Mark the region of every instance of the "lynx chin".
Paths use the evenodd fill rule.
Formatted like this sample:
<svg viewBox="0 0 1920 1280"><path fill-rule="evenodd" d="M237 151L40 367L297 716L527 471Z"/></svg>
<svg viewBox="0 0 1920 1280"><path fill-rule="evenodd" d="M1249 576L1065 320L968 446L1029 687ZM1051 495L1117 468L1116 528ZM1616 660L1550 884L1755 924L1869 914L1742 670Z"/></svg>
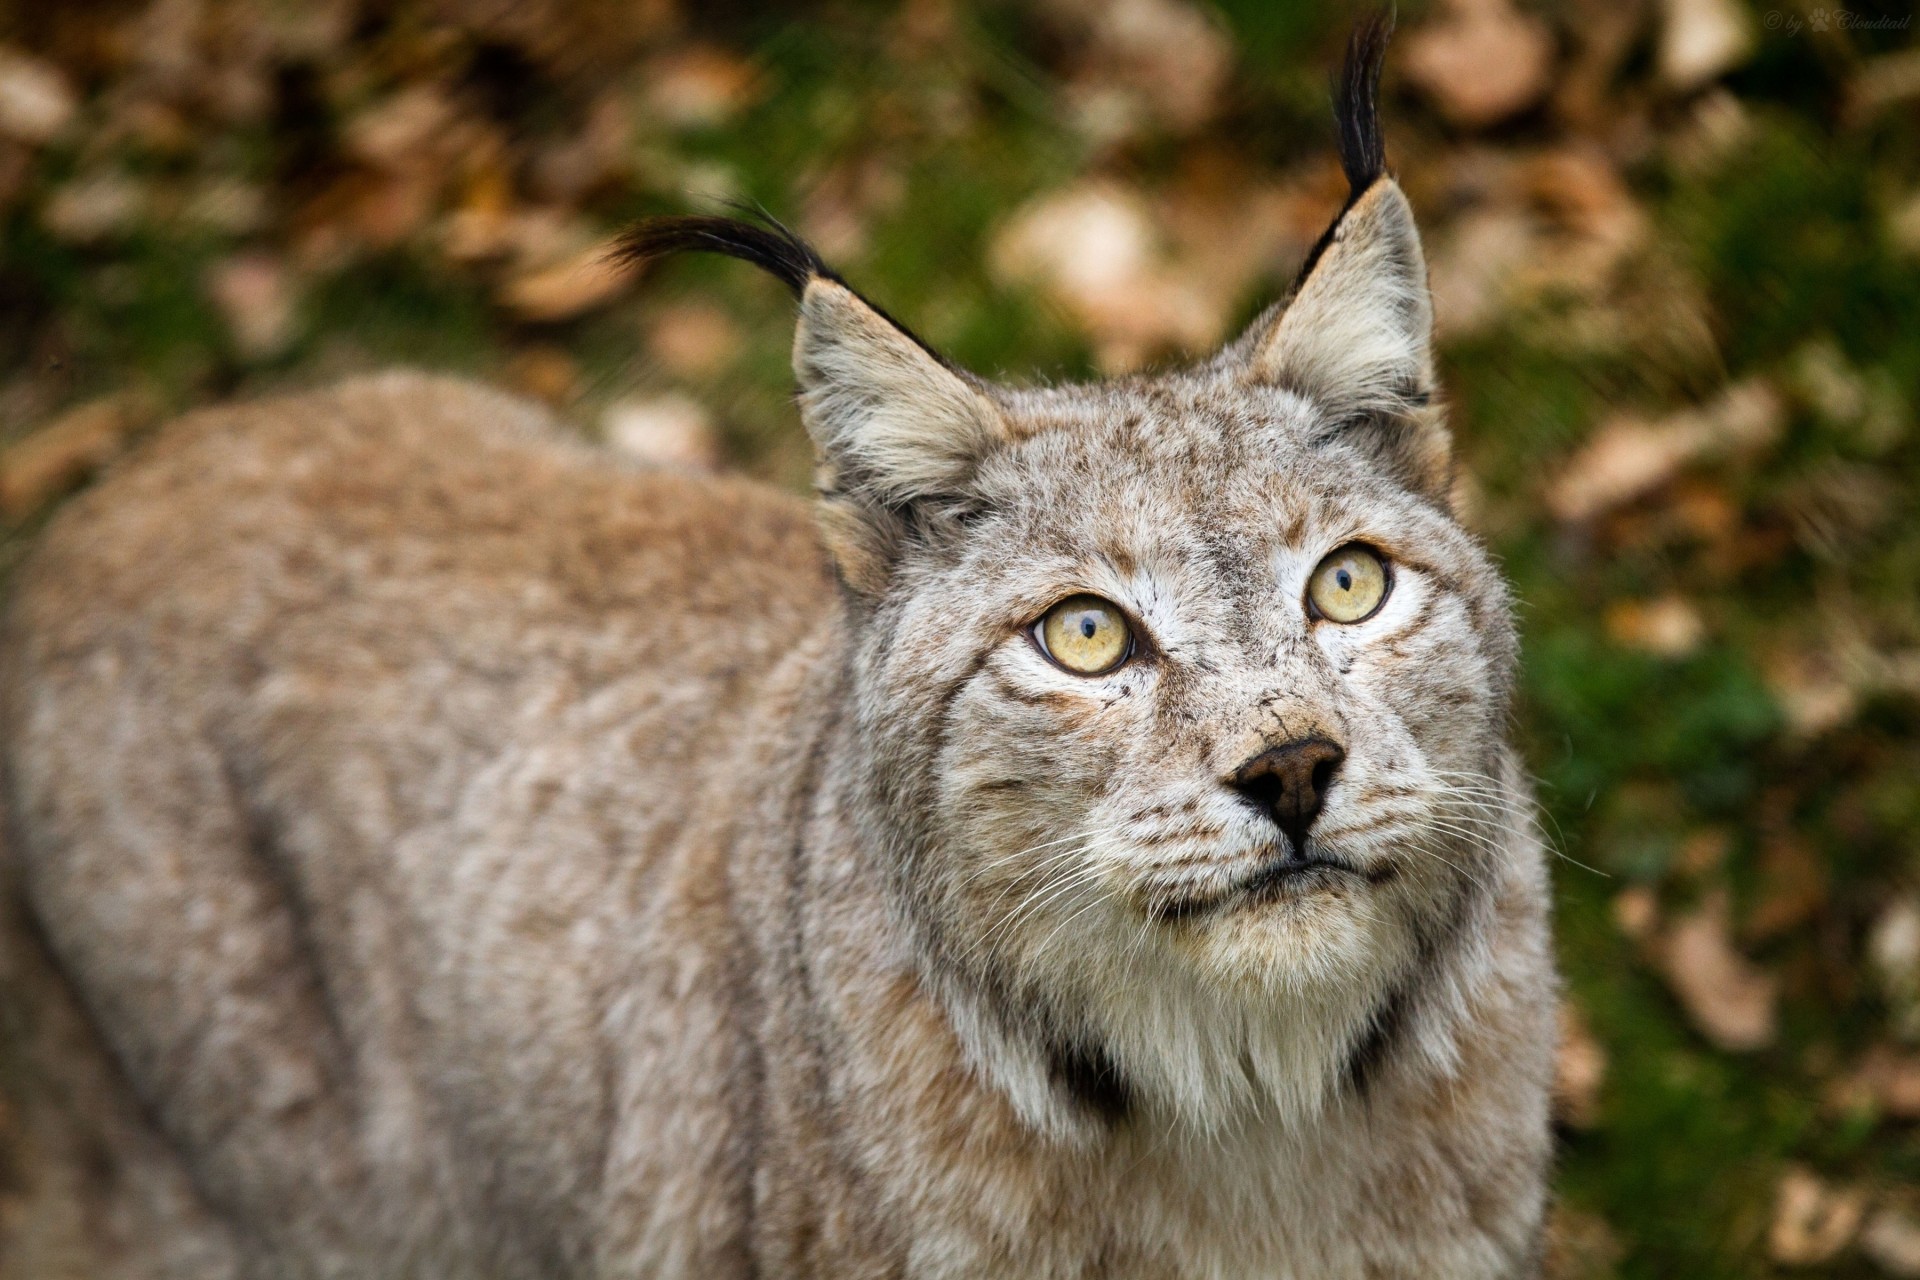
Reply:
<svg viewBox="0 0 1920 1280"><path fill-rule="evenodd" d="M756 262L794 290L799 414L818 451L818 495L810 505L743 481L644 469L579 443L530 406L462 382L404 372L187 417L62 512L21 569L0 636L0 774L9 1027L25 1046L32 1188L0 1240L0 1274L86 1278L503 1277L1490 1278L1538 1274L1556 1005L1543 846L1507 731L1516 644L1501 576L1451 511L1451 445L1436 394L1425 264L1407 199L1386 171L1374 104L1386 28L1357 34L1335 92L1350 198L1286 297L1204 362L1096 385L1004 388L957 369L872 305L778 224L692 216L642 225L631 254L708 250Z"/></svg>

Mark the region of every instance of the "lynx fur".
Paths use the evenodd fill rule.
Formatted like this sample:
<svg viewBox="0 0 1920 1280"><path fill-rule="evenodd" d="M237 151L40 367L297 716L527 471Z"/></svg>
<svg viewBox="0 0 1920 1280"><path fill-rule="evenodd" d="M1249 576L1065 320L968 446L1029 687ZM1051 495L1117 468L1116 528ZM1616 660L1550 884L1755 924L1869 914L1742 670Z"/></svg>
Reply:
<svg viewBox="0 0 1920 1280"><path fill-rule="evenodd" d="M19 573L0 639L0 811L4 812L9 1029L24 1054L29 1193L0 1241L6 1277L1425 1277L1536 1275L1546 1188L1555 1003L1543 849L1507 730L1516 645L1501 577L1452 512L1448 437L1436 402L1424 260L1405 196L1383 168L1373 102L1384 29L1363 30L1338 89L1351 197L1291 294L1213 359L1153 376L1030 390L991 385L945 364L776 227L694 218L643 227L634 253L709 248L760 262L796 289L799 410L821 459L812 506L745 481L640 468L576 441L527 404L459 381L401 372L187 417L62 512ZM1051 663L1028 628L1076 592L1111 600L1133 621L1137 654L1105 675L1077 675ZM1345 756L1299 841L1233 783L1250 760L1309 739ZM1346 626L1314 614L1304 592L1321 557L1357 542L1385 557L1393 583L1377 615Z"/></svg>

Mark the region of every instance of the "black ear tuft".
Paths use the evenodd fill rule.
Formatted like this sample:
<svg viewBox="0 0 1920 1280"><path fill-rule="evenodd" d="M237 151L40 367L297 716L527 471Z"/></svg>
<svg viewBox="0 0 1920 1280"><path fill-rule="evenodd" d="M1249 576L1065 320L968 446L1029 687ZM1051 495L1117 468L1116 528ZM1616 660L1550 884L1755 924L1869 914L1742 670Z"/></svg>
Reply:
<svg viewBox="0 0 1920 1280"><path fill-rule="evenodd" d="M1378 111L1378 89L1386 50L1395 26L1391 10L1382 10L1362 22L1351 35L1345 60L1333 84L1333 96L1338 128L1338 149L1343 169L1350 185L1349 203L1355 200L1385 174L1384 149Z"/></svg>
<svg viewBox="0 0 1920 1280"><path fill-rule="evenodd" d="M808 282L817 277L838 281L838 275L827 267L810 245L771 216L760 212L756 222L718 216L673 216L650 219L637 225L623 237L616 254L625 261L643 261L686 252L718 253L755 264L784 282L797 298L805 292Z"/></svg>

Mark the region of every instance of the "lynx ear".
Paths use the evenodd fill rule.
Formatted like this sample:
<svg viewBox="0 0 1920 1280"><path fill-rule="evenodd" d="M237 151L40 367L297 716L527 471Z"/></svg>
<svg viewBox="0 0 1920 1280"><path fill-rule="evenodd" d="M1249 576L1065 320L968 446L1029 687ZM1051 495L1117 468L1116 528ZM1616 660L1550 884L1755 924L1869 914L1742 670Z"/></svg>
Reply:
<svg viewBox="0 0 1920 1280"><path fill-rule="evenodd" d="M883 589L899 545L910 525L908 507L927 499L961 499L976 463L1007 433L999 409L971 377L954 369L901 326L846 285L805 243L770 218L762 225L718 217L663 218L643 224L627 237L622 251L630 257L647 259L684 251L716 252L753 262L783 280L801 301L793 352L802 419L817 448L821 524L848 586L866 595Z"/></svg>
<svg viewBox="0 0 1920 1280"><path fill-rule="evenodd" d="M805 286L792 354L803 420L831 473L821 484L826 493L857 491L887 507L899 507L917 499L959 493L979 458L1006 435L998 408L963 377L843 283L817 276Z"/></svg>
<svg viewBox="0 0 1920 1280"><path fill-rule="evenodd" d="M1433 317L1424 256L1410 205L1398 184L1385 171L1376 102L1380 68L1391 26L1383 17L1357 30L1335 89L1341 157L1352 191L1347 205L1317 244L1289 297L1262 316L1232 350L1248 379L1293 390L1315 402L1343 440L1364 448L1413 487L1444 500L1450 479L1450 445L1440 411L1434 407Z"/></svg>

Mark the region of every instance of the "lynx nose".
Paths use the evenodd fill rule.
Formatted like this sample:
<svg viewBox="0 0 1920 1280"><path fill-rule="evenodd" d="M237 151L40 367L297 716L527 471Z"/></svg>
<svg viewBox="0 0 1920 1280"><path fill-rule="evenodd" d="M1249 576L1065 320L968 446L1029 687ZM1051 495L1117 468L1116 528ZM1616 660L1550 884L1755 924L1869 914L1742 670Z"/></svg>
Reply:
<svg viewBox="0 0 1920 1280"><path fill-rule="evenodd" d="M1320 812L1324 798L1345 756L1344 748L1324 737L1307 737L1284 743L1251 759L1228 780L1243 796L1272 817L1290 839L1294 857L1303 857L1307 834Z"/></svg>

